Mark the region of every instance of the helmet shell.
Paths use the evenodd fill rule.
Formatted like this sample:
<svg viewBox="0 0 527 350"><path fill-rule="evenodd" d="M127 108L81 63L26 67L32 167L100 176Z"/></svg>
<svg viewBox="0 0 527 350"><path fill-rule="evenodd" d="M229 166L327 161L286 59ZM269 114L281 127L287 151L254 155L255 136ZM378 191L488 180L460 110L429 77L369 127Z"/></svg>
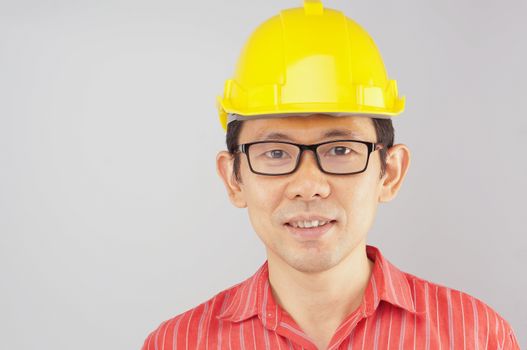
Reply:
<svg viewBox="0 0 527 350"><path fill-rule="evenodd" d="M321 1L305 1L303 8L286 9L262 23L253 32L245 44L239 57L233 77L225 82L224 94L216 99L221 126L226 130L227 114L236 115L238 119L261 115L291 115L311 113L321 113L341 115L369 115L379 117L391 117L399 114L404 110L405 98L398 96L396 81L388 79L385 67L379 51L372 38L362 27L339 11L322 7Z"/></svg>

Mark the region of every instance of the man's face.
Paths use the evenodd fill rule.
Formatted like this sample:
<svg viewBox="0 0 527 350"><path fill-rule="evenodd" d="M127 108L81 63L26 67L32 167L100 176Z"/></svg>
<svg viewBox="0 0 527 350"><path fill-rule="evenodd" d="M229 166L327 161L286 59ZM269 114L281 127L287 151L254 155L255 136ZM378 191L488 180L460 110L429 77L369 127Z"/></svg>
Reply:
<svg viewBox="0 0 527 350"><path fill-rule="evenodd" d="M306 150L302 155L298 170L290 175L270 176L252 174L245 154L240 155L240 172L242 181L236 195L235 206L247 206L250 219L255 231L266 246L269 259L279 259L299 271L311 273L327 270L338 264L350 254L359 244L364 243L368 232L374 220L382 188L382 179L380 179L380 159L378 151L371 153L367 171L352 175L332 175L321 172L317 165L314 154ZM372 142L377 142L374 125L370 118L361 116L335 117L324 115L314 115L307 117L290 117L247 120L244 124L239 137L239 144L257 141L270 140L265 136L273 131L288 135L289 140L281 140L305 144L311 144L340 139L353 139ZM299 218L309 219L319 217L330 219L329 228L323 235L315 238L294 234L293 221ZM327 138L322 136L327 132L335 129L347 131L354 135L347 137L340 136Z"/></svg>

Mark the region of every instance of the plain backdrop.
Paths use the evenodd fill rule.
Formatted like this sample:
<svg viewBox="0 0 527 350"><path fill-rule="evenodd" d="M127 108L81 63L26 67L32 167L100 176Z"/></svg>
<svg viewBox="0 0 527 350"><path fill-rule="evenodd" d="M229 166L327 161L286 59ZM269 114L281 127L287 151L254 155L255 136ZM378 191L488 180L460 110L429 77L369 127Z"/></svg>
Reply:
<svg viewBox="0 0 527 350"><path fill-rule="evenodd" d="M0 349L139 349L147 335L163 321L201 303L222 290L252 275L265 260L264 248L251 227L245 210L232 207L215 169L215 155L225 144L214 101L223 90L224 81L231 76L241 47L255 27L284 8L302 6L302 0L228 1L84 1L0 0ZM397 199L381 207L368 239L403 271L468 293L486 302L512 324L522 346L527 346L527 301L525 297L527 256L526 201L527 97L527 2L523 0L412 0L326 1L324 6L339 9L362 25L372 36L382 53L390 78L398 80L399 93L407 97L407 111L394 119L397 143L405 143L412 151L412 164Z"/></svg>

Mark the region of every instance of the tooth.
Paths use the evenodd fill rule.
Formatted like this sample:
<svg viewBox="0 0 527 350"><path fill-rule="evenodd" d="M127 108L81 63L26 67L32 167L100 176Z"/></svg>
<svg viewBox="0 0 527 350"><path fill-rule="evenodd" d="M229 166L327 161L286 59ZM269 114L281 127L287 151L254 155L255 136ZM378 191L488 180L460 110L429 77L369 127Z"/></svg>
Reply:
<svg viewBox="0 0 527 350"><path fill-rule="evenodd" d="M290 222L289 224L294 227L296 228L300 227L301 228L306 228L317 227L322 226L330 222L329 221L313 220L311 221L302 221Z"/></svg>

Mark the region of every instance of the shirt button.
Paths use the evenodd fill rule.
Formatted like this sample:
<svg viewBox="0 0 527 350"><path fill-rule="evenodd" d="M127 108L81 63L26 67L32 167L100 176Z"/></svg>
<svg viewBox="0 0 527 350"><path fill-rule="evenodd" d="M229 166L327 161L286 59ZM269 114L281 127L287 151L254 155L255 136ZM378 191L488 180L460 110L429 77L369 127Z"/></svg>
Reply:
<svg viewBox="0 0 527 350"><path fill-rule="evenodd" d="M272 317L274 315L272 313L268 313L267 315L268 317Z"/></svg>

